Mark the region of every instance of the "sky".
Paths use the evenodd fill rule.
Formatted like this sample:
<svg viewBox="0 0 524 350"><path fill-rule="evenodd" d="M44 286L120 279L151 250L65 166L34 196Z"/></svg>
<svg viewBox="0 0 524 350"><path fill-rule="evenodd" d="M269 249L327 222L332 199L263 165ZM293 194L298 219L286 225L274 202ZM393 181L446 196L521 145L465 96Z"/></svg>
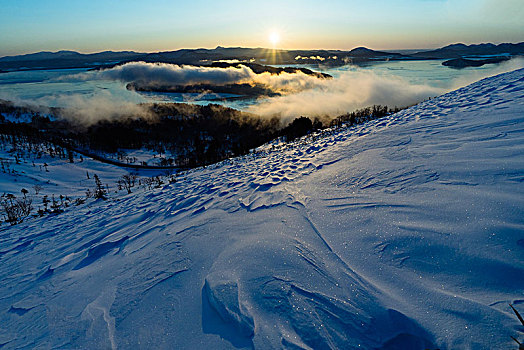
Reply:
<svg viewBox="0 0 524 350"><path fill-rule="evenodd" d="M278 47L284 49L351 49L360 45L375 49L416 49L440 47L451 43L520 42L524 40L524 0L325 0L321 1L299 0L262 1L214 0L169 1L165 0L89 0L0 0L0 56L13 55L41 51L73 50L86 53L108 50L131 50L143 52L167 51L188 48L226 46L259 47L271 47L270 35L276 32L279 37Z"/></svg>

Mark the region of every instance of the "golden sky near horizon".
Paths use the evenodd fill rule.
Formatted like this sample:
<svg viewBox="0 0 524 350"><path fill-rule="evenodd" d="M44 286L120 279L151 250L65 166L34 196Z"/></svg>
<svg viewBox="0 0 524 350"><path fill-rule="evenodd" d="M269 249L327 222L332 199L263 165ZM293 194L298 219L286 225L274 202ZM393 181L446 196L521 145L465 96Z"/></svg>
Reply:
<svg viewBox="0 0 524 350"><path fill-rule="evenodd" d="M350 49L361 45L376 49L405 49L434 48L452 43L517 42L524 38L524 2L520 0L394 0L359 1L327 0L322 2L306 0L250 2L231 0L220 1L196 0L189 2L158 0L148 2L133 0L110 1L94 0L87 2L59 0L22 0L14 1L0 0L2 7L0 14L0 56L48 50L53 51L65 49L86 52L110 50L161 51L201 47L212 48L217 46L274 47L286 49Z"/></svg>

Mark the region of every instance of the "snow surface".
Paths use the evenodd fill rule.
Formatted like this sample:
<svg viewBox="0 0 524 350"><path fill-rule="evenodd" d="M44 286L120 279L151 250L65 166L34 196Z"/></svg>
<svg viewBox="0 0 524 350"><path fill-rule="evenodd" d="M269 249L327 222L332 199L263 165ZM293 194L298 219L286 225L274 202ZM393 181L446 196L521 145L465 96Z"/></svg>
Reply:
<svg viewBox="0 0 524 350"><path fill-rule="evenodd" d="M524 306L524 69L484 80L369 124L326 133L311 141L276 150L268 147L253 155L188 172L166 187L86 204L59 215L30 219L14 227L0 227L0 345L1 349L26 348L92 349L96 348L215 349L246 348L269 349L496 349L517 348L509 336L518 336L518 322L507 305L511 302L522 311Z"/></svg>
<svg viewBox="0 0 524 350"><path fill-rule="evenodd" d="M0 193L11 193L17 196L21 196L21 189L26 189L33 198L33 207L41 206L41 197L54 195L58 198L61 195L73 198L84 197L86 190L94 190L94 174L98 175L104 185L108 185L111 193L116 190L118 180L124 175L132 173L142 177L147 177L165 175L167 170L124 168L114 165L101 162L80 154L73 152L73 164L66 158L52 157L48 154L43 152L39 156L35 152L21 151L22 156L17 164L15 156L18 152L12 152L12 147L7 144L0 144L0 163L4 163L4 168L8 171L0 171ZM132 156L142 156L145 160L148 152L139 150L134 153L128 153ZM38 195L34 189L35 185L41 186ZM153 151L151 154L151 159L153 159ZM108 155L106 158L111 159Z"/></svg>

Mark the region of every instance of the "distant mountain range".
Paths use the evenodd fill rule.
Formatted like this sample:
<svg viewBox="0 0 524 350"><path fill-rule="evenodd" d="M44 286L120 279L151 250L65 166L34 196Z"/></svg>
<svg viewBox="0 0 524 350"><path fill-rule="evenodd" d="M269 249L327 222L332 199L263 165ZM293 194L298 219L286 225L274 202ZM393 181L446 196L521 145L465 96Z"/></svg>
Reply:
<svg viewBox="0 0 524 350"><path fill-rule="evenodd" d="M359 47L348 51L336 50L275 50L262 48L220 47L213 49L182 49L174 51L151 53L142 53L130 51L107 51L90 54L84 54L73 51L41 52L16 56L0 57L0 70L7 71L43 69L82 68L104 68L131 61L160 62L177 64L208 65L218 62L235 63L246 62L262 64L308 64L339 65L350 63L357 64L372 61L401 60L476 58L482 58L498 56L512 57L518 55L524 55L524 43L511 44L505 43L500 45L490 44L469 45L461 44L453 44L435 50L423 51L407 54L372 50L364 47Z"/></svg>
<svg viewBox="0 0 524 350"><path fill-rule="evenodd" d="M429 59L441 59L464 58L467 56L477 56L510 55L524 55L524 42L513 44L505 43L497 45L493 44L479 44L475 45L455 44L450 45L431 51L425 51L412 54L411 57Z"/></svg>
<svg viewBox="0 0 524 350"><path fill-rule="evenodd" d="M119 52L107 51L90 54L84 54L73 51L67 51L49 52L45 51L36 53L14 56L8 56L0 58L0 70L9 71L23 70L46 69L81 68L89 68L112 63L116 63L124 61L131 61L139 59L147 54L130 51L123 51Z"/></svg>
<svg viewBox="0 0 524 350"><path fill-rule="evenodd" d="M134 58L144 54L131 51L119 51L121 52L107 51L90 54L83 54L73 51L64 51L52 52L45 51L41 52L16 56L8 56L0 58L0 62L15 62L36 61L41 60L64 59L81 59L86 61L105 60L128 58Z"/></svg>
<svg viewBox="0 0 524 350"><path fill-rule="evenodd" d="M234 47L226 48L220 46L214 49L183 49L175 51L153 53L147 54L140 59L147 62L162 62L180 64L196 64L200 65L218 61L227 62L237 62L242 61L263 64L295 64L299 63L308 64L315 64L319 63L332 65L343 64L350 62L358 63L373 58L385 60L386 59L398 59L403 57L409 58L398 53L394 53L377 51L362 47L356 48L350 51L332 50L274 50L262 48L248 48Z"/></svg>

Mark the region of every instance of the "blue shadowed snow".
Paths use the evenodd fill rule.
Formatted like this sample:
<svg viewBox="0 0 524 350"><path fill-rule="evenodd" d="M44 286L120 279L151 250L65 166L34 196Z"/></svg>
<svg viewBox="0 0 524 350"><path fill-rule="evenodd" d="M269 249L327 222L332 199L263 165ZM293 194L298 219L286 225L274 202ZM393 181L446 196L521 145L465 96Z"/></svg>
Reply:
<svg viewBox="0 0 524 350"><path fill-rule="evenodd" d="M510 336L518 336L518 322L507 303L524 312L524 116L524 69L483 80L375 122L323 134L314 140L287 145L275 143L261 147L256 154L187 172L171 185L66 209L62 214L27 220L15 227L0 226L0 344L4 349L47 348L308 349L499 349L516 347ZM100 176L115 169L99 168Z"/></svg>

